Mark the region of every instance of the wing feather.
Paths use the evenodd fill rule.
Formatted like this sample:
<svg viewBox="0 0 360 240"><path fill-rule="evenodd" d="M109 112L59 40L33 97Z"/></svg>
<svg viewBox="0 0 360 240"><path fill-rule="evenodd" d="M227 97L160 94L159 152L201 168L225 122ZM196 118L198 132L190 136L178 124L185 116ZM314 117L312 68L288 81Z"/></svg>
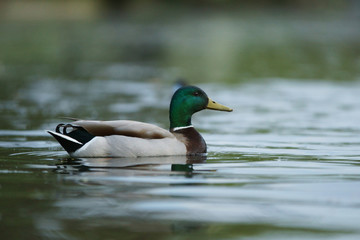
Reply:
<svg viewBox="0 0 360 240"><path fill-rule="evenodd" d="M95 136L104 136L119 135L149 139L174 138L174 135L168 131L155 125L136 121L126 120L106 121L84 120L80 120L72 123L73 125L77 125L82 127L86 129L87 131Z"/></svg>

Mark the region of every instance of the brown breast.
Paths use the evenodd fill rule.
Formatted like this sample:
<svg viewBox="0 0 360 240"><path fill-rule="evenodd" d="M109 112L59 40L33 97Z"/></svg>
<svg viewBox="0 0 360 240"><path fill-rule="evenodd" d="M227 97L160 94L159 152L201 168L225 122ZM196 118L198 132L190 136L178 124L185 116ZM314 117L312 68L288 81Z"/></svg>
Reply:
<svg viewBox="0 0 360 240"><path fill-rule="evenodd" d="M206 153L207 152L207 148L205 140L204 140L200 134L196 129L192 127L187 127L189 128L183 128L175 131L171 130L170 130L175 136L178 140L184 143L187 149L187 154L190 155L202 153Z"/></svg>

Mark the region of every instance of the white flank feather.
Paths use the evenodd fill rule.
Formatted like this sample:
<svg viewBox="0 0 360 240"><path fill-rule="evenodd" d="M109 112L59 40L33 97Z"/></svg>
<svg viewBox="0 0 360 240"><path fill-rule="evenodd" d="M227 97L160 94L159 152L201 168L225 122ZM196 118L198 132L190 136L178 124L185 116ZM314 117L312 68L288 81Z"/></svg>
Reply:
<svg viewBox="0 0 360 240"><path fill-rule="evenodd" d="M72 138L66 135L59 133L53 131L47 130L47 132L51 133L60 137L69 141L71 141L78 144L82 145L84 144L80 142L75 139Z"/></svg>
<svg viewBox="0 0 360 240"><path fill-rule="evenodd" d="M171 138L153 139L145 139L133 137L114 135L110 135L112 136L98 137L94 138L72 154L73 157L133 157L156 156L184 155L186 155L186 148L184 144L176 139L175 137Z"/></svg>

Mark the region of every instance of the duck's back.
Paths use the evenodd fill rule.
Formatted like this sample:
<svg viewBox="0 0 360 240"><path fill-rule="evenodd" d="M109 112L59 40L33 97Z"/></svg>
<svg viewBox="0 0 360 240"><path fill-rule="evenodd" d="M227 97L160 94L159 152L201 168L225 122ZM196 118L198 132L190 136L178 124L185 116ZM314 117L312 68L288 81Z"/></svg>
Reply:
<svg viewBox="0 0 360 240"><path fill-rule="evenodd" d="M152 124L142 122L127 120L104 121L88 120L79 120L72 123L72 125L84 127L82 128L86 129L90 133L95 136L104 136L119 135L149 139L173 138L175 136L168 131L162 128Z"/></svg>

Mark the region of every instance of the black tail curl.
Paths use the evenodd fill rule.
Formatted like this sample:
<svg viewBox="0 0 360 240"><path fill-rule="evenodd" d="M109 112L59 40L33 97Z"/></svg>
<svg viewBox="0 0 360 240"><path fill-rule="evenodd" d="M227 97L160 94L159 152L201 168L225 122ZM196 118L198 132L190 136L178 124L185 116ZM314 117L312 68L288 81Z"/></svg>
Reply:
<svg viewBox="0 0 360 240"><path fill-rule="evenodd" d="M64 124L62 123L57 125L55 130L56 132L70 137L82 143L83 144L85 144L95 137L95 136L89 133L86 129L81 126L69 124ZM70 131L67 130L70 129Z"/></svg>
<svg viewBox="0 0 360 240"><path fill-rule="evenodd" d="M69 154L73 153L82 147L88 142L92 140L95 136L89 133L86 129L81 126L69 124L64 124L62 123L57 125L55 131L57 132L49 131L47 132L52 135Z"/></svg>
<svg viewBox="0 0 360 240"><path fill-rule="evenodd" d="M62 124L58 124L56 127L55 131L58 133L65 134L63 135L68 135L67 130L67 128L71 127L74 131L74 126L70 124L66 124L60 123ZM62 132L61 130L62 128Z"/></svg>

